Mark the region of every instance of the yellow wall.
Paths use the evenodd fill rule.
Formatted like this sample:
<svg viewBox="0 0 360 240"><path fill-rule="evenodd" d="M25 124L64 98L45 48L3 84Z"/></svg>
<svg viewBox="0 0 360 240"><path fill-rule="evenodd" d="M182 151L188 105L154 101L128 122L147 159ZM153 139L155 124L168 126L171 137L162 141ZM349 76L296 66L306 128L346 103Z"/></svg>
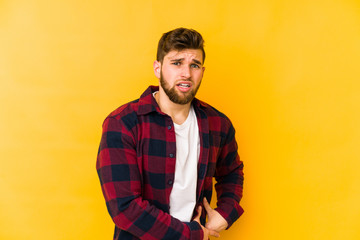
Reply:
<svg viewBox="0 0 360 240"><path fill-rule="evenodd" d="M1 0L0 5L0 192L0 239L14 240L21 239L112 239L113 225L107 212L95 169L95 163L102 121L109 112L125 102L138 98L148 84L158 84L152 70L157 41L163 32L181 26L197 29L205 38L207 55L205 76L198 96L224 112L231 118L236 128L241 157L245 164L244 215L230 230L223 233L221 239L275 240L282 239L360 239L360 179L358 175L360 168L360 66L360 2L355 0L296 1L292 0L170 1L91 1Z"/></svg>

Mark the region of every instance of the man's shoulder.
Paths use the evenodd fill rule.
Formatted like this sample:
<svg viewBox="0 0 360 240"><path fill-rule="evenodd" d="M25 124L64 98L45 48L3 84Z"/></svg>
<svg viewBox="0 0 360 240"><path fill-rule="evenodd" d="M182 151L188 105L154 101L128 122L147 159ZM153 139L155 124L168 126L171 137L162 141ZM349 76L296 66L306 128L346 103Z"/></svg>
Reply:
<svg viewBox="0 0 360 240"><path fill-rule="evenodd" d="M197 99L198 103L196 104L201 107L200 108L204 114L204 117L208 119L209 123L212 125L218 125L219 128L223 129L225 128L226 129L232 126L232 123L230 119L222 112L213 106L203 101ZM201 118L201 113L200 116Z"/></svg>
<svg viewBox="0 0 360 240"><path fill-rule="evenodd" d="M107 118L111 117L112 118L116 118L116 119L120 118L129 114L136 113L137 109L138 109L138 105L139 99L138 99L131 101L122 105L121 105L111 112L107 117Z"/></svg>
<svg viewBox="0 0 360 240"><path fill-rule="evenodd" d="M130 102L124 104L120 106L111 112L105 119L103 123L103 126L108 126L110 123L111 125L116 124L113 126L123 126L127 129L129 130L133 129L134 126L136 126L138 121L137 116L137 112L139 99L137 99Z"/></svg>
<svg viewBox="0 0 360 240"><path fill-rule="evenodd" d="M152 96L153 92L158 90L159 89L155 86L149 86L142 94L139 98L132 101L124 104L119 107L113 111L108 115L108 117L115 118L120 118L129 114L136 115L143 115L149 113L153 111L156 111L155 101Z"/></svg>
<svg viewBox="0 0 360 240"><path fill-rule="evenodd" d="M222 112L213 106L203 101L197 99L198 103L199 103L200 107L205 113L207 117L217 117L223 121L230 121L230 119Z"/></svg>

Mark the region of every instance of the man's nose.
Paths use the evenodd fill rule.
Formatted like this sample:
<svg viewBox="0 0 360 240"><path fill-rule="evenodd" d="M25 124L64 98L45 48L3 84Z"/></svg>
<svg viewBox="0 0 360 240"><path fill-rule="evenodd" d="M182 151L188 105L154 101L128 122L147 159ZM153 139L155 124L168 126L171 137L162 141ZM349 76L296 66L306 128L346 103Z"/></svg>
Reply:
<svg viewBox="0 0 360 240"><path fill-rule="evenodd" d="M182 69L182 77L188 79L186 78L190 78L191 74L191 71L190 66L188 66L184 65Z"/></svg>

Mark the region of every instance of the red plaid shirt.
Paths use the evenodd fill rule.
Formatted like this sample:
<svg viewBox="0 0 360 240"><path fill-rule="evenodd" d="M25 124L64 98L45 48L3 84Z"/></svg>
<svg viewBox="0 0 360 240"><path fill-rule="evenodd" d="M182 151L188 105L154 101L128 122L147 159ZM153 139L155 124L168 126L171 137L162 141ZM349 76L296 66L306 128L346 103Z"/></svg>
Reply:
<svg viewBox="0 0 360 240"><path fill-rule="evenodd" d="M106 118L103 124L103 132L96 165L98 174L108 210L115 224L114 239L203 239L203 231L197 222L182 222L169 214L169 198L174 179L176 155L176 143L174 127L171 117L162 112L152 94L158 87L150 86L139 99L119 107ZM198 166L198 176L196 198L199 206L205 196L210 203L214 176L216 180L217 204L216 210L226 219L229 228L238 217L244 212L239 203L242 196L243 182L243 164L239 159L235 137L235 131L230 121L226 116L204 102L194 99L192 103L196 114L199 128L201 149ZM205 213L203 212L200 222L205 223Z"/></svg>

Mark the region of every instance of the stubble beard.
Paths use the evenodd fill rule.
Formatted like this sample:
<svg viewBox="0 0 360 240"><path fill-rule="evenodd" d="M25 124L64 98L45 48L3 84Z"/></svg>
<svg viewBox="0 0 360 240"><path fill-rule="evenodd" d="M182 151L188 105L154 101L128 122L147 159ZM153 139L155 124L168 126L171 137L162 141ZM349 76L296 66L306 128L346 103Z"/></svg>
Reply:
<svg viewBox="0 0 360 240"><path fill-rule="evenodd" d="M179 94L177 93L175 87L177 86L170 87L167 82L164 78L162 72L160 74L160 84L162 88L170 100L175 103L178 104L184 105L189 103L194 99L197 92L201 84L201 81L196 88L187 93L181 93Z"/></svg>

